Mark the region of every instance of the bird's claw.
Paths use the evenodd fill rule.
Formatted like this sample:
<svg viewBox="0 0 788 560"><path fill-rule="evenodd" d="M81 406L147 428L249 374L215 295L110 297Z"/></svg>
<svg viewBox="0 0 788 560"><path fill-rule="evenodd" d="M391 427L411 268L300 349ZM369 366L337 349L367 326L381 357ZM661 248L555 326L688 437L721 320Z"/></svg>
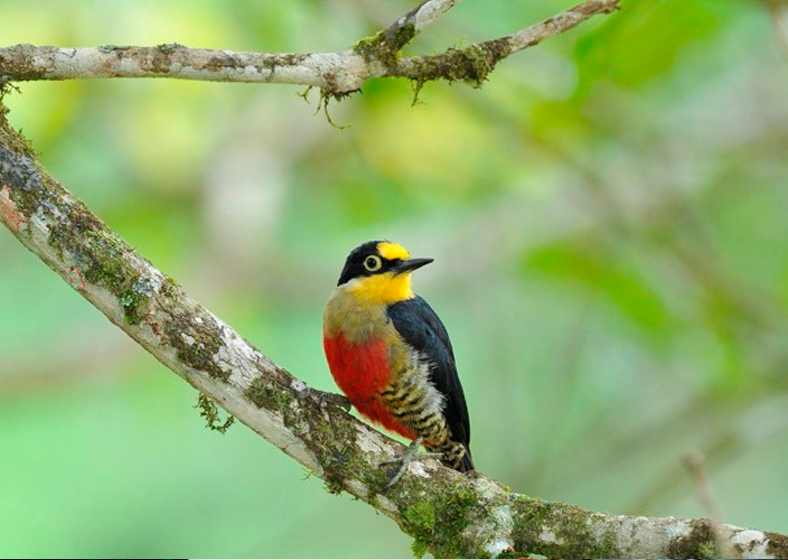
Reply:
<svg viewBox="0 0 788 560"><path fill-rule="evenodd" d="M337 406L349 412L351 408L351 402L345 395L322 391L306 386L298 393L299 397L312 396L320 407L327 403Z"/></svg>
<svg viewBox="0 0 788 560"><path fill-rule="evenodd" d="M424 438L420 437L411 443L403 454L392 458L381 461L378 466L381 467L385 465L398 463L400 465L385 485L383 486L382 491L387 491L397 483L402 477L406 471L408 466L416 456L421 457L430 457L440 459L444 457L443 453L429 452L420 453L418 450Z"/></svg>
<svg viewBox="0 0 788 560"><path fill-rule="evenodd" d="M347 412L349 412L351 408L351 401L346 396L341 394L320 391L317 399L320 406L327 402L343 409Z"/></svg>

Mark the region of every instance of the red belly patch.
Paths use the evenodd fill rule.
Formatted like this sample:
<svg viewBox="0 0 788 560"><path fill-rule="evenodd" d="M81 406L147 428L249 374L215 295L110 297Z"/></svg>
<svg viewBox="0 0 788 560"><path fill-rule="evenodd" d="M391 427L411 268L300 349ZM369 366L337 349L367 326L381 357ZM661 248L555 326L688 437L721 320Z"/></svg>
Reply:
<svg viewBox="0 0 788 560"><path fill-rule="evenodd" d="M381 391L389 384L391 373L389 366L387 344L382 338L372 338L360 343L349 342L341 333L335 337L323 339L325 354L333 377L340 389L349 399L355 408L364 416L373 422L410 439L415 439L415 436L392 415L380 398Z"/></svg>

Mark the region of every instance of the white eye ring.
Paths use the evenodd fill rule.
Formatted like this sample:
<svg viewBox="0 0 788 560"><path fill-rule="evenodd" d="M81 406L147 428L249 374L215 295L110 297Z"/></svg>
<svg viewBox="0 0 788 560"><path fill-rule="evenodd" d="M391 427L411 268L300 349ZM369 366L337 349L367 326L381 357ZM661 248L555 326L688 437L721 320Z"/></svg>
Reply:
<svg viewBox="0 0 788 560"><path fill-rule="evenodd" d="M365 258L364 262L364 266L368 271L372 272L376 272L382 268L382 261L380 257L376 255L370 255Z"/></svg>

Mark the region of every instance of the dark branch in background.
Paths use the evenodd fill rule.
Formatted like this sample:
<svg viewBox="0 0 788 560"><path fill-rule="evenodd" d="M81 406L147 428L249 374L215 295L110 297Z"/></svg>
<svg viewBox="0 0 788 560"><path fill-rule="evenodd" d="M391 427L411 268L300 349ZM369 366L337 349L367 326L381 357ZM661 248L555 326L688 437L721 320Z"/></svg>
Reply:
<svg viewBox="0 0 788 560"><path fill-rule="evenodd" d="M622 0L589 0L542 22L526 28L510 36L474 44L462 49L450 49L441 54L400 58L399 51L423 29L454 6L459 0L428 0L374 36L360 41L348 51L340 53L272 54L189 48L178 44L169 44L152 47L114 46L63 48L52 46L19 45L0 48L0 82L128 77L160 77L216 81L280 83L320 87L326 95L337 97L360 89L366 80L377 77L403 77L413 80L419 87L432 80L466 81L479 86L500 61L514 53L568 30L596 14L609 13L617 9Z"/></svg>
<svg viewBox="0 0 788 560"><path fill-rule="evenodd" d="M718 503L711 490L706 473L705 462L703 455L698 452L693 451L686 454L684 458L684 463L691 474L701 502L705 511L713 525L713 529L718 553L722 558L731 559L736 559L740 557L737 552L729 547L724 535L720 529L722 514Z"/></svg>
<svg viewBox="0 0 788 560"><path fill-rule="evenodd" d="M783 48L788 52L788 2L785 0L766 0L767 6L774 24L777 35Z"/></svg>
<svg viewBox="0 0 788 560"><path fill-rule="evenodd" d="M136 252L43 169L25 139L10 127L0 104L0 221L28 248L114 323L166 366L204 394L205 419L214 427L223 428L212 405L213 401L324 480L329 492L348 492L393 519L408 534L414 537L414 552L453 557L542 554L551 557L664 558L715 557L719 538L743 558L788 557L788 536L718 524L706 519L628 517L591 512L569 504L547 502L511 491L479 473L463 476L431 459L414 460L402 480L391 490L381 491L389 475L378 463L401 451L404 447L350 416L343 409L320 399L318 393L266 357L208 310L188 296L179 285Z"/></svg>

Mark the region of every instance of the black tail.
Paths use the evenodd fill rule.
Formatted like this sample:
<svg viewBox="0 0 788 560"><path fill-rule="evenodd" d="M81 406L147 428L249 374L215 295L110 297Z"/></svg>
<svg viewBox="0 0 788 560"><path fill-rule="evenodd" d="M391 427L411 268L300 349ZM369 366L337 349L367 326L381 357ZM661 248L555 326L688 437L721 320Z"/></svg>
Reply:
<svg viewBox="0 0 788 560"><path fill-rule="evenodd" d="M475 469L473 461L471 455L469 447L465 446L465 453L463 456L458 470L461 472L467 472L471 471Z"/></svg>

